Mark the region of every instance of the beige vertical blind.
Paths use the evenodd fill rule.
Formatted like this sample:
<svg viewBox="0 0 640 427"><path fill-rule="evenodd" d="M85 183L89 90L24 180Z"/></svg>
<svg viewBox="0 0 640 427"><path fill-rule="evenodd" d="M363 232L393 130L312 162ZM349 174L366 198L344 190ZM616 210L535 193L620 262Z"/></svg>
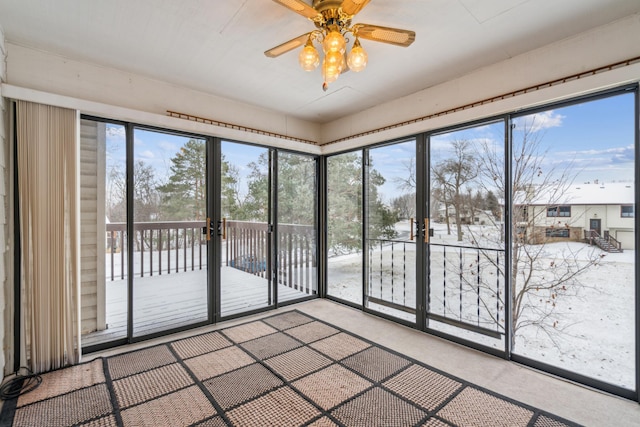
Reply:
<svg viewBox="0 0 640 427"><path fill-rule="evenodd" d="M79 362L79 241L77 125L76 111L23 101L17 101L17 130L18 186L21 257L22 331L21 362L38 373Z"/></svg>

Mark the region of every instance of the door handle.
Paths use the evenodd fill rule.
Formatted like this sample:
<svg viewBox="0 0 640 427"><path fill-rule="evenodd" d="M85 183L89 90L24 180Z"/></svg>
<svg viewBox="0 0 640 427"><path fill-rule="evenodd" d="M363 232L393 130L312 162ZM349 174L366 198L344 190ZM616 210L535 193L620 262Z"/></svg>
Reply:
<svg viewBox="0 0 640 427"><path fill-rule="evenodd" d="M413 241L415 237L414 232L414 224L415 218L411 217L413 218L410 218L410 241Z"/></svg>
<svg viewBox="0 0 640 427"><path fill-rule="evenodd" d="M424 226L423 231L424 239L424 243L429 243L429 220L428 218L424 218Z"/></svg>
<svg viewBox="0 0 640 427"><path fill-rule="evenodd" d="M202 234L206 235L205 236L206 241L209 241L211 238L211 222L210 218L207 218L206 220L206 224L203 228L202 226Z"/></svg>
<svg viewBox="0 0 640 427"><path fill-rule="evenodd" d="M218 221L218 234L220 237L221 235L223 240L226 240L226 217L224 217L220 220L222 221Z"/></svg>

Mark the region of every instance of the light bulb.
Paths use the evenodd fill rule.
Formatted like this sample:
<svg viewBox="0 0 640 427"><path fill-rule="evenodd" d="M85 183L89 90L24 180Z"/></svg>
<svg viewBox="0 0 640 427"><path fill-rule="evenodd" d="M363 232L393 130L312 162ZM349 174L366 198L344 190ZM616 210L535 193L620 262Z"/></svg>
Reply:
<svg viewBox="0 0 640 427"><path fill-rule="evenodd" d="M338 64L332 64L327 62L325 57L325 59L323 62L322 72L325 83L331 83L337 80L341 72L340 68Z"/></svg>
<svg viewBox="0 0 640 427"><path fill-rule="evenodd" d="M366 52L362 47L358 39L355 40L353 48L352 48L348 55L347 62L349 69L355 72L361 71L365 69L367 64L368 56Z"/></svg>
<svg viewBox="0 0 640 427"><path fill-rule="evenodd" d="M336 51L344 54L346 47L346 42L344 38L340 32L333 30L328 33L325 37L323 43L323 48L325 53Z"/></svg>
<svg viewBox="0 0 640 427"><path fill-rule="evenodd" d="M301 51L299 55L299 63L302 69L306 71L313 71L319 64L319 54L313 45L310 39Z"/></svg>
<svg viewBox="0 0 640 427"><path fill-rule="evenodd" d="M342 68L343 65L344 55L337 51L331 51L325 54L325 62L329 65L336 66L340 68Z"/></svg>

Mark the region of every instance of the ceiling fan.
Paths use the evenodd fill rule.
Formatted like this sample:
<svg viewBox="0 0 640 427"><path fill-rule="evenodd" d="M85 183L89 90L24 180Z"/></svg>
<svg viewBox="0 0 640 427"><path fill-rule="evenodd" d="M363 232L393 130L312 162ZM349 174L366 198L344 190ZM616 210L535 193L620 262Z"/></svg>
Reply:
<svg viewBox="0 0 640 427"><path fill-rule="evenodd" d="M304 71L313 71L320 63L320 56L313 43L315 40L323 45L324 57L322 63L322 72L324 80L323 90L327 90L328 84L336 80L340 74L348 70L361 71L366 67L368 59L367 54L361 46L359 39L363 39L387 43L398 46L407 47L412 44L415 39L415 31L359 23L351 25L352 18L368 4L370 0L312 0L312 6L301 0L272 0L277 3L313 21L317 28L264 52L267 57L275 58L300 46L305 45L299 55L299 62ZM344 35L350 32L355 38L350 53L346 54L348 40Z"/></svg>

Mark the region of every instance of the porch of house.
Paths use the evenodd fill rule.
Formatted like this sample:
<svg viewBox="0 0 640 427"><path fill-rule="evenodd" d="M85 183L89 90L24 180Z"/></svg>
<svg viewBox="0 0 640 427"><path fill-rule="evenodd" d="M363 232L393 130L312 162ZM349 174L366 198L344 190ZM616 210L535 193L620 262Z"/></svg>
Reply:
<svg viewBox="0 0 640 427"><path fill-rule="evenodd" d="M207 320L207 270L203 269L176 273L141 277L135 277L133 287L133 336L142 336L189 325ZM221 316L228 316L250 310L266 307L274 302L274 296L270 295L268 282L265 278L234 268L224 266L221 270ZM86 347L127 337L127 322L128 296L126 279L106 282L106 329L89 333L82 336L82 346ZM308 291L278 284L278 298L280 302L303 298L309 295Z"/></svg>

